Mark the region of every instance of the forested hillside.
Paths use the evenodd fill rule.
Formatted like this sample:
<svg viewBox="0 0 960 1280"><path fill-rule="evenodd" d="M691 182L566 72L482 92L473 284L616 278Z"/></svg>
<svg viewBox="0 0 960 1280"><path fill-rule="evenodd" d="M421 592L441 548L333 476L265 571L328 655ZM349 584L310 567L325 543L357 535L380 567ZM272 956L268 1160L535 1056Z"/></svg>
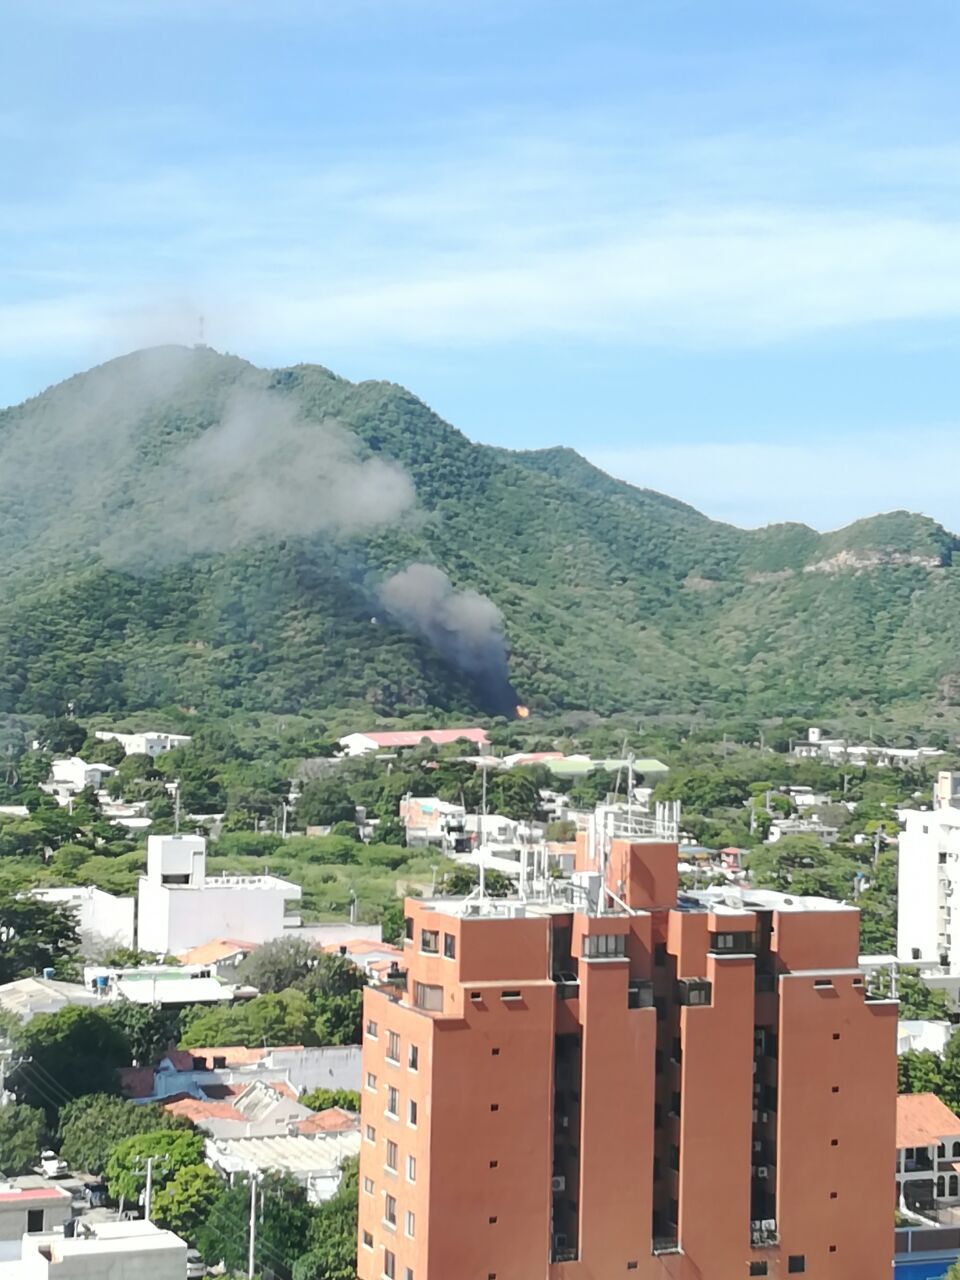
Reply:
<svg viewBox="0 0 960 1280"><path fill-rule="evenodd" d="M533 708L831 716L850 710L960 719L960 597L953 536L925 517L893 512L824 536L797 524L747 532L710 520L677 500L613 480L567 448L520 453L473 444L402 387L376 382L353 384L316 365L268 372L206 348L160 348L113 360L0 414L0 713L56 714L72 701L80 714L180 707L209 712L331 710L396 715L427 706L447 712L502 712L513 691ZM505 671L496 610L501 612L510 668Z"/></svg>

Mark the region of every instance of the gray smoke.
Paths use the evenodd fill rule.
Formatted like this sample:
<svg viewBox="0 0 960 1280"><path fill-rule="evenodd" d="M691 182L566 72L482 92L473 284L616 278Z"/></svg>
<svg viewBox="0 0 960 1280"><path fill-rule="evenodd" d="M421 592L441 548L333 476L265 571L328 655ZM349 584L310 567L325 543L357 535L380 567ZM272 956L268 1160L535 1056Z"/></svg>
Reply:
<svg viewBox="0 0 960 1280"><path fill-rule="evenodd" d="M491 599L473 590L457 591L444 571L430 564L414 563L384 581L379 592L384 608L401 625L424 636L433 647L460 669L475 677L484 690L493 710L510 712L517 700L508 677L508 654L501 611Z"/></svg>
<svg viewBox="0 0 960 1280"><path fill-rule="evenodd" d="M308 536L323 532L350 536L393 524L414 507L416 496L411 479L400 465L378 456L362 457L355 437L333 421L307 422L292 403L265 390L244 388L231 392L219 421L158 468L138 517L140 545L134 549L119 535L104 543L104 557L122 564L148 553L150 559L182 559L198 552L222 552L262 540Z"/></svg>

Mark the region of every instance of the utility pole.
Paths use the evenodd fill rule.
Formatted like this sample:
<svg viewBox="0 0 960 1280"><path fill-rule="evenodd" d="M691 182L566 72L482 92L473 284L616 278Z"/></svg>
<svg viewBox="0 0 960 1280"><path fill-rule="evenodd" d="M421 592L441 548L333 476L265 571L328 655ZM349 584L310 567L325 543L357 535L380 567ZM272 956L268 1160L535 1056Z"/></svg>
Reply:
<svg viewBox="0 0 960 1280"><path fill-rule="evenodd" d="M174 812L175 834L179 834L180 824L180 782L178 778L174 783Z"/></svg>
<svg viewBox="0 0 960 1280"><path fill-rule="evenodd" d="M255 1272L256 1213L256 1176L251 1171L250 1182L250 1212L249 1235L248 1266L248 1280L253 1280Z"/></svg>
<svg viewBox="0 0 960 1280"><path fill-rule="evenodd" d="M145 1220L150 1222L151 1214L153 1183L153 1168L154 1156L148 1156L146 1159L146 1176L145 1199Z"/></svg>

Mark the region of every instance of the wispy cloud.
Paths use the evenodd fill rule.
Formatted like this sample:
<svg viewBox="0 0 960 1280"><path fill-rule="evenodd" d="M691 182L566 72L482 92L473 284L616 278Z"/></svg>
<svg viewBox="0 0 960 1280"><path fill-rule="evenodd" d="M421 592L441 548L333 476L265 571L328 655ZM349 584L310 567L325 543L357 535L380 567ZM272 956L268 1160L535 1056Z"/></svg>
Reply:
<svg viewBox="0 0 960 1280"><path fill-rule="evenodd" d="M903 508L930 514L951 530L960 530L960 504L949 460L955 450L957 429L898 432L875 432L865 439L834 438L814 431L798 434L803 442L744 442L689 444L655 444L623 449L596 449L589 459L608 472L637 485L683 498L709 516L750 528L790 518L823 530L838 528L868 514Z"/></svg>

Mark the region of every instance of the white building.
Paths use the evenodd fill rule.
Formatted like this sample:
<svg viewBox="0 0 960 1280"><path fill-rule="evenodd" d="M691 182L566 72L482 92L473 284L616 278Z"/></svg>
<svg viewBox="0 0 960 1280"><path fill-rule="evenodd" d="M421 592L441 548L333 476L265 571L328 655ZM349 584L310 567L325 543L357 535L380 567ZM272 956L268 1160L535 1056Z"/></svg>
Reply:
<svg viewBox="0 0 960 1280"><path fill-rule="evenodd" d="M236 985L218 977L209 965L172 966L160 964L121 969L104 966L85 966L83 978L88 989L102 1000L125 1000L132 1003L173 1008L180 1008L195 1004L228 1004L240 999L252 998L259 993L254 987Z"/></svg>
<svg viewBox="0 0 960 1280"><path fill-rule="evenodd" d="M121 1090L128 1099L139 1102L158 1101L180 1095L201 1099L224 1096L224 1088L241 1090L256 1081L287 1087L296 1095L322 1088L359 1092L361 1080L361 1046L345 1046L248 1048L241 1046L202 1047L169 1051L155 1067L123 1068L120 1073Z"/></svg>
<svg viewBox="0 0 960 1280"><path fill-rule="evenodd" d="M954 896L960 880L960 774L941 772L935 792L935 809L902 812L906 830L900 835L898 869L898 924L897 955L904 963L922 963L945 966L952 973L960 973L960 895Z"/></svg>
<svg viewBox="0 0 960 1280"><path fill-rule="evenodd" d="M310 1203L320 1203L331 1198L339 1187L344 1161L359 1154L361 1138L358 1129L340 1133L307 1135L291 1134L258 1137L208 1138L205 1144L208 1163L225 1175L242 1174L257 1174L272 1171L288 1174L304 1187Z"/></svg>
<svg viewBox="0 0 960 1280"><path fill-rule="evenodd" d="M70 1005L92 1006L98 1003L97 995L81 984L64 982L55 979L30 976L0 985L0 1009L14 1016L25 1024L39 1013L56 1013Z"/></svg>
<svg viewBox="0 0 960 1280"><path fill-rule="evenodd" d="M898 1200L901 1209L927 1213L960 1204L960 1119L933 1093L897 1096L896 1144L897 1148L896 1181Z"/></svg>
<svg viewBox="0 0 960 1280"><path fill-rule="evenodd" d="M283 936L286 930L300 926L300 915L287 914L287 903L301 900L301 887L271 875L207 877L206 872L206 840L202 837L190 835L149 836L147 844L147 874L139 879L137 916L139 948L159 954L175 954L220 938L239 938L256 945Z"/></svg>
<svg viewBox="0 0 960 1280"><path fill-rule="evenodd" d="M955 1029L949 1021L908 1019L898 1021L897 1041L898 1045L898 1056L910 1052L931 1051L941 1056Z"/></svg>
<svg viewBox="0 0 960 1280"><path fill-rule="evenodd" d="M72 1218L72 1195L63 1188L41 1184L39 1179L24 1178L9 1182L0 1182L0 1262L13 1262L21 1257L24 1238L28 1233L52 1232Z"/></svg>
<svg viewBox="0 0 960 1280"><path fill-rule="evenodd" d="M190 743L191 737L187 735L150 731L142 733L130 734L107 730L97 730L95 736L102 741L114 740L120 743L126 755L146 755L154 758L163 753Z"/></svg>
<svg viewBox="0 0 960 1280"><path fill-rule="evenodd" d="M61 806L66 806L73 796L89 787L96 791L100 790L106 778L117 772L114 768L104 763L89 763L77 756L68 758L56 759L51 762L51 772L46 782L40 784L40 789L53 796Z"/></svg>
<svg viewBox="0 0 960 1280"><path fill-rule="evenodd" d="M35 889L33 896L48 902L69 906L74 910L82 943L86 949L103 946L134 946L135 899L118 897L93 886L70 886Z"/></svg>
<svg viewBox="0 0 960 1280"><path fill-rule="evenodd" d="M188 1248L184 1240L148 1221L88 1222L81 1220L72 1236L56 1233L24 1237L17 1280L185 1280Z"/></svg>
<svg viewBox="0 0 960 1280"><path fill-rule="evenodd" d="M342 752L349 756L361 755L383 750L392 751L419 746L425 742L438 746L451 744L461 741L473 742L477 747L487 745L489 740L484 729L476 727L465 728L359 732L346 735L337 740Z"/></svg>

